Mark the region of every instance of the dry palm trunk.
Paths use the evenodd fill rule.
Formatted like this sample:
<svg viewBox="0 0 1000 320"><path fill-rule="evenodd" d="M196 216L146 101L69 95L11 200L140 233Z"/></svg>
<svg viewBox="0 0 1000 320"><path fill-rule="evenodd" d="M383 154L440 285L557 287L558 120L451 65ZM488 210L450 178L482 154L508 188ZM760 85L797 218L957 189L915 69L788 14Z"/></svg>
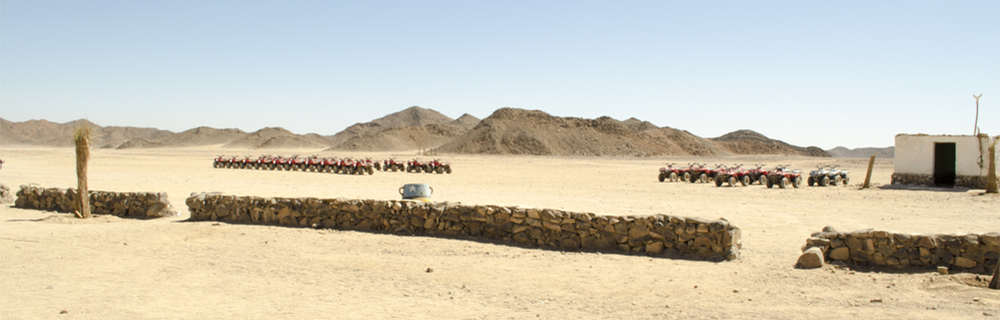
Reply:
<svg viewBox="0 0 1000 320"><path fill-rule="evenodd" d="M989 145L988 150L990 159L989 161L987 177L987 193L1000 193L1000 190L998 190L998 182L996 174L996 145L998 140L1000 140L1000 136L994 137L994 142Z"/></svg>
<svg viewBox="0 0 1000 320"><path fill-rule="evenodd" d="M1000 290L1000 265L998 265L994 272L993 278L992 279L988 286L991 289L995 289Z"/></svg>
<svg viewBox="0 0 1000 320"><path fill-rule="evenodd" d="M89 160L89 156L91 129L88 125L83 125L77 128L74 138L76 149L76 165L78 182L77 199L77 210L74 214L79 218L90 218L91 214L89 200L89 192L87 184L87 164Z"/></svg>

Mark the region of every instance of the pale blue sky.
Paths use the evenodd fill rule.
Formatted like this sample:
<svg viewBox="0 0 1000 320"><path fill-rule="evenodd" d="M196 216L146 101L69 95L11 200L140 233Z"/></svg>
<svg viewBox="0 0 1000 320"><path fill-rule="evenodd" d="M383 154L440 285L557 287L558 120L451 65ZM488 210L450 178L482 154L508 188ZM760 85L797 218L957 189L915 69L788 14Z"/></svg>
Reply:
<svg viewBox="0 0 1000 320"><path fill-rule="evenodd" d="M416 105L456 118L466 112L483 119L502 106L542 110L557 116L635 118L689 131L704 137L715 137L737 129L751 129L792 144L831 147L891 146L897 133L972 134L975 113L973 94L982 94L979 126L983 132L1000 135L1000 1L545 1L29 1L0 1L0 116L13 122L39 118L62 123L84 117L100 125L155 127L179 132L202 125L251 131L276 125L298 133L334 134L347 127Z"/></svg>

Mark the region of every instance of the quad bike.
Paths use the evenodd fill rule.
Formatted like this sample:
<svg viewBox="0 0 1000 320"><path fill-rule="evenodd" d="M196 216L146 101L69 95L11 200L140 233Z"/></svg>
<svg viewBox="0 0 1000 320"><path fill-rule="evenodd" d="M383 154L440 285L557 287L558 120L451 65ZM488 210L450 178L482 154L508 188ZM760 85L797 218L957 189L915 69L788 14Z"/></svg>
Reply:
<svg viewBox="0 0 1000 320"><path fill-rule="evenodd" d="M351 173L358 174L362 174L367 173L371 176L374 172L374 168L373 161L369 158L360 160L354 162L354 168Z"/></svg>
<svg viewBox="0 0 1000 320"><path fill-rule="evenodd" d="M404 171L405 169L405 163L397 161L393 158L389 158L391 159L385 159L383 162L382 170L396 172L397 170L400 171Z"/></svg>
<svg viewBox="0 0 1000 320"><path fill-rule="evenodd" d="M738 183L742 186L753 184L752 175L749 171L744 169L740 165L726 168L725 166L722 170L718 171L714 179L716 186L721 187L725 181L728 183L730 187L735 187Z"/></svg>
<svg viewBox="0 0 1000 320"><path fill-rule="evenodd" d="M221 156L216 157L213 162L213 168L223 168L227 166L228 161L229 160L223 157L225 156L219 155Z"/></svg>
<svg viewBox="0 0 1000 320"><path fill-rule="evenodd" d="M758 164L753 168L749 169L748 172L751 178L751 184L756 182L762 185L766 184L767 177L769 170L765 168L766 164Z"/></svg>
<svg viewBox="0 0 1000 320"><path fill-rule="evenodd" d="M695 170L691 170L690 182L693 183L698 182L707 183L715 178L718 174L724 168L718 164L714 169L704 165L700 165L695 168Z"/></svg>
<svg viewBox="0 0 1000 320"><path fill-rule="evenodd" d="M407 162L406 171L409 172L414 172L419 173L426 170L424 169L428 167L425 163L424 163L415 158L415 159L412 160Z"/></svg>
<svg viewBox="0 0 1000 320"><path fill-rule="evenodd" d="M439 174L446 173L450 174L452 172L451 168L450 163L442 162L438 159L434 159L426 164L425 168L428 173L435 172Z"/></svg>
<svg viewBox="0 0 1000 320"><path fill-rule="evenodd" d="M659 175L658 180L661 182L668 180L672 182L676 182L683 178L687 173L687 169L676 167L672 164L668 164L667 167L661 167L659 170ZM684 179L689 179L688 177Z"/></svg>
<svg viewBox="0 0 1000 320"><path fill-rule="evenodd" d="M847 186L849 179L847 170L839 170L838 168L831 166L824 167L822 166L818 166L817 170L810 171L808 179L808 185L813 187L815 183L820 186L835 186L838 184L843 183L843 185Z"/></svg>
<svg viewBox="0 0 1000 320"><path fill-rule="evenodd" d="M799 188L801 185L803 180L801 175L800 170L792 170L787 168L787 166L778 166L767 175L765 180L767 188L772 188L776 183L781 188L786 188L790 185L795 188Z"/></svg>

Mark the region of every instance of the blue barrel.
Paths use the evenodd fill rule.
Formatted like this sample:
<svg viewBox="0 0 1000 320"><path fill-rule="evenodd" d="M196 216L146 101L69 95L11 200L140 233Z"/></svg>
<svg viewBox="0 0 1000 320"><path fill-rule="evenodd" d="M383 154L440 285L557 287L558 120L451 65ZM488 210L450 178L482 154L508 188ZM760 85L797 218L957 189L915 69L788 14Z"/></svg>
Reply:
<svg viewBox="0 0 1000 320"><path fill-rule="evenodd" d="M403 199L429 199L433 192L433 188L431 188L428 184L424 183L420 183L416 184L406 184L398 190L401 195Z"/></svg>

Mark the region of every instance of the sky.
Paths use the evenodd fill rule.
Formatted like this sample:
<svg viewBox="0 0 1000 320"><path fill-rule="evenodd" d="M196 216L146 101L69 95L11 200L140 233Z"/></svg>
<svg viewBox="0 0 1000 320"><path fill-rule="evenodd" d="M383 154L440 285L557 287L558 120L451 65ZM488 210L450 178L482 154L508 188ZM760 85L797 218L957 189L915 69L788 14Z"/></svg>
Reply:
<svg viewBox="0 0 1000 320"><path fill-rule="evenodd" d="M705 138L745 128L799 146L891 147L898 133L973 134L976 118L976 95L980 94L978 124L981 132L1000 135L1000 1L321 1L89 1L3 0L0 4L0 117L12 122L40 119L61 123L83 118L103 126L153 127L178 132L201 126L253 131L266 127L282 127L297 133L334 134L357 122L366 122L415 105L457 118L466 112L481 119L504 107L540 110L561 117L636 119L685 130Z"/></svg>

